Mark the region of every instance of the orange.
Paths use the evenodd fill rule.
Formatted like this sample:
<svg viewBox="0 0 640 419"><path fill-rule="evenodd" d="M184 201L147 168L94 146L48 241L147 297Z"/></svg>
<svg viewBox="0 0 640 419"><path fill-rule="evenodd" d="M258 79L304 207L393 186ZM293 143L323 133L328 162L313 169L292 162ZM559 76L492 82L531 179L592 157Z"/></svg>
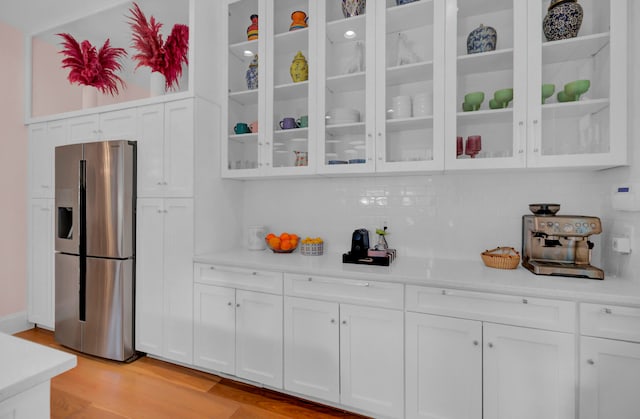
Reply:
<svg viewBox="0 0 640 419"><path fill-rule="evenodd" d="M299 236L295 234L290 234L290 239L293 240L297 240L295 241L299 240Z"/></svg>
<svg viewBox="0 0 640 419"><path fill-rule="evenodd" d="M275 237L270 238L268 241L270 247L276 250L279 250L281 245L281 239L277 237L273 236Z"/></svg>
<svg viewBox="0 0 640 419"><path fill-rule="evenodd" d="M280 237L281 240L287 240L291 237L290 236L287 232L282 232L284 233L281 233L279 237Z"/></svg>
<svg viewBox="0 0 640 419"><path fill-rule="evenodd" d="M276 237L275 234L271 233L267 234L265 238L268 240L274 237Z"/></svg>
<svg viewBox="0 0 640 419"><path fill-rule="evenodd" d="M292 247L291 242L288 240L282 240L280 246L282 250L290 250Z"/></svg>
<svg viewBox="0 0 640 419"><path fill-rule="evenodd" d="M292 238L290 239L291 247L294 248L296 247L298 243L298 239L296 238Z"/></svg>

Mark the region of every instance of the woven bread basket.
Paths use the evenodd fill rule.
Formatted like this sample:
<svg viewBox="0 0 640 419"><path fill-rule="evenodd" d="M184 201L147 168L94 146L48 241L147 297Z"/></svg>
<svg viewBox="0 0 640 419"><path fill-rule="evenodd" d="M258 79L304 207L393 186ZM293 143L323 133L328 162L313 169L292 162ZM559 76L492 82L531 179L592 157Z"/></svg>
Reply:
<svg viewBox="0 0 640 419"><path fill-rule="evenodd" d="M486 266L499 269L516 269L520 261L520 253L511 247L498 247L493 249L482 252L481 255L483 261Z"/></svg>

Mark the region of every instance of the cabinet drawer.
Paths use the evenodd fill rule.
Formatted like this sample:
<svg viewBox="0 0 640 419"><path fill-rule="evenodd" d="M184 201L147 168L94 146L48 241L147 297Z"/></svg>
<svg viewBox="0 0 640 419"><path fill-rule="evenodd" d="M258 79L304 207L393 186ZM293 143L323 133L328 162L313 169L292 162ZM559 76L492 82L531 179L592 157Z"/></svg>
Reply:
<svg viewBox="0 0 640 419"><path fill-rule="evenodd" d="M591 336L640 342L640 308L636 308L597 304L581 303L580 306L580 330L581 334Z"/></svg>
<svg viewBox="0 0 640 419"><path fill-rule="evenodd" d="M282 272L277 272L263 271L215 265L196 263L194 267L194 280L196 283L209 284L233 287L234 288L278 294L282 295Z"/></svg>
<svg viewBox="0 0 640 419"><path fill-rule="evenodd" d="M414 286L407 286L406 295L406 309L410 311L435 314L529 327L568 332L575 332L576 305L572 302L477 292Z"/></svg>
<svg viewBox="0 0 640 419"><path fill-rule="evenodd" d="M344 279L310 275L284 274L284 287L286 295L351 303L381 307L403 309L403 285L372 281Z"/></svg>

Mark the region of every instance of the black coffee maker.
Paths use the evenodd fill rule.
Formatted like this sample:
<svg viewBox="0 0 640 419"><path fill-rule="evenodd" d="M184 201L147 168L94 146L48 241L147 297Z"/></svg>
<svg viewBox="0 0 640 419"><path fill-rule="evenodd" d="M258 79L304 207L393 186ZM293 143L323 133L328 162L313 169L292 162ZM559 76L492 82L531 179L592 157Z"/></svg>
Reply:
<svg viewBox="0 0 640 419"><path fill-rule="evenodd" d="M366 257L369 247L369 230L361 228L354 231L352 235L351 248L351 255L355 257Z"/></svg>

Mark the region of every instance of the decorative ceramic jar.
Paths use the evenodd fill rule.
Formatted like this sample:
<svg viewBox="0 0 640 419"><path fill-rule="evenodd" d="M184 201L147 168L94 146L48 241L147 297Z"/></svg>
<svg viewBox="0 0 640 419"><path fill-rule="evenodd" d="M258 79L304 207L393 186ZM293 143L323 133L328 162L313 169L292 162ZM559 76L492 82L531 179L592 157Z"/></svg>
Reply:
<svg viewBox="0 0 640 419"><path fill-rule="evenodd" d="M345 18L351 17L364 14L366 6L366 0L342 0L342 11Z"/></svg>
<svg viewBox="0 0 640 419"><path fill-rule="evenodd" d="M258 55L255 55L250 64L249 63L249 68L246 73L246 80L248 89L258 89Z"/></svg>
<svg viewBox="0 0 640 419"><path fill-rule="evenodd" d="M467 42L467 53L470 54L492 51L496 49L497 39L497 35L496 31L493 27L481 25L475 29L468 35Z"/></svg>
<svg viewBox="0 0 640 419"><path fill-rule="evenodd" d="M306 59L300 50L294 58L290 67L290 72L293 82L300 82L308 80L308 64Z"/></svg>
<svg viewBox="0 0 640 419"><path fill-rule="evenodd" d="M248 26L247 31L247 37L248 41L258 39L258 15L253 13L250 17L251 22L252 22L250 26Z"/></svg>
<svg viewBox="0 0 640 419"><path fill-rule="evenodd" d="M290 26L289 31L306 28L308 27L308 18L305 12L301 11L294 11L291 15L292 22Z"/></svg>
<svg viewBox="0 0 640 419"><path fill-rule="evenodd" d="M543 31L547 40L552 41L576 37L580 28L583 18L583 10L580 4L575 0L551 0L547 13L543 21Z"/></svg>

